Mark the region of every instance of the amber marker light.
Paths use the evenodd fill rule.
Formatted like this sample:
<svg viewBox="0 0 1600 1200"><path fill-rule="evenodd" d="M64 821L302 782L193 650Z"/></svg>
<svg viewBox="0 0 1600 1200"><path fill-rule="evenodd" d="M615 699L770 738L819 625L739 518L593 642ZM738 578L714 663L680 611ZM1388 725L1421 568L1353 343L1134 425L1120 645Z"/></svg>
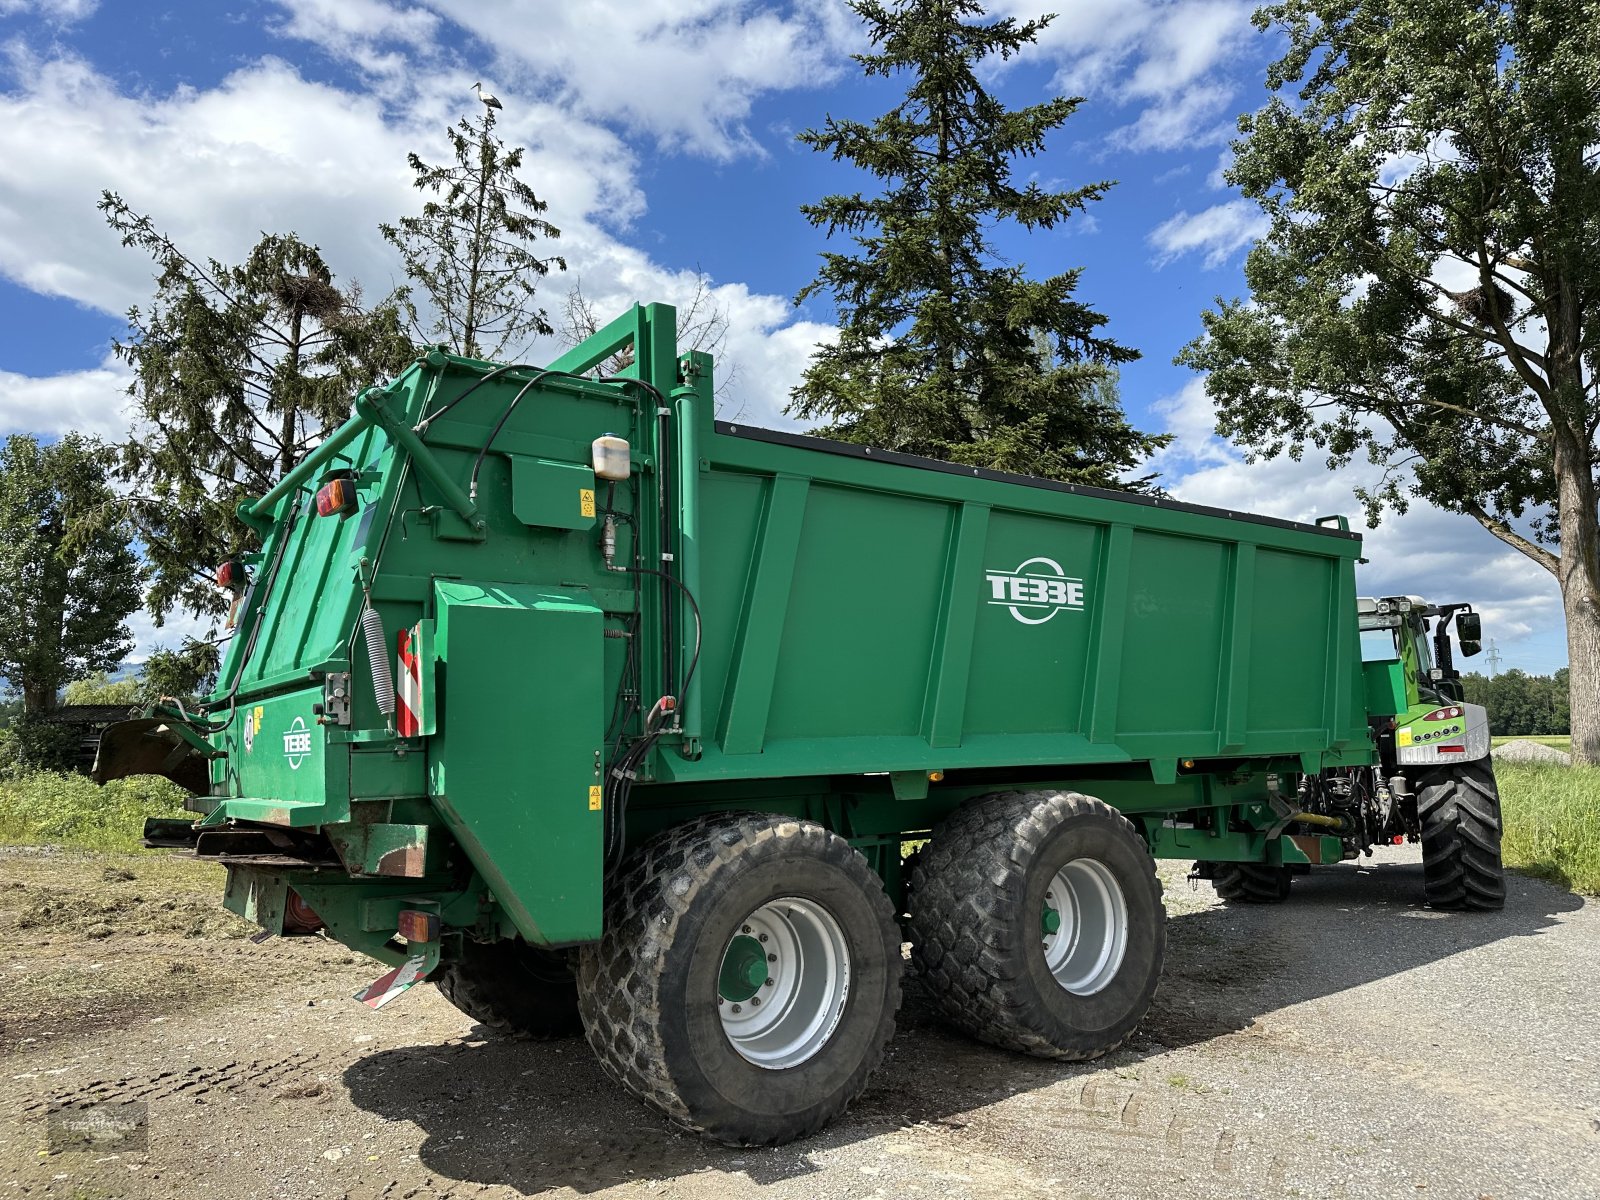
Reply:
<svg viewBox="0 0 1600 1200"><path fill-rule="evenodd" d="M414 910L401 910L398 919L398 933L409 943L431 942L438 939L440 924L438 915Z"/></svg>

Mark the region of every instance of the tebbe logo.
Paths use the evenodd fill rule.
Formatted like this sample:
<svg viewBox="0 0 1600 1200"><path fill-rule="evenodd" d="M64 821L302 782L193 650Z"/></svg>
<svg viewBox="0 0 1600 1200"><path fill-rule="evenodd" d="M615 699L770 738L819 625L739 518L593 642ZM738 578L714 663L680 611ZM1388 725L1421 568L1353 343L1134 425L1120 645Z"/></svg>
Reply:
<svg viewBox="0 0 1600 1200"><path fill-rule="evenodd" d="M1007 607L1017 621L1031 626L1048 622L1062 609L1082 611L1085 607L1084 582L1081 578L1067 576L1061 566L1051 558L1033 557L1024 561L1013 571L986 571L986 580L990 589L989 604Z"/></svg>
<svg viewBox="0 0 1600 1200"><path fill-rule="evenodd" d="M283 736L284 754L291 769L297 770L311 750L311 734L302 718L297 716Z"/></svg>

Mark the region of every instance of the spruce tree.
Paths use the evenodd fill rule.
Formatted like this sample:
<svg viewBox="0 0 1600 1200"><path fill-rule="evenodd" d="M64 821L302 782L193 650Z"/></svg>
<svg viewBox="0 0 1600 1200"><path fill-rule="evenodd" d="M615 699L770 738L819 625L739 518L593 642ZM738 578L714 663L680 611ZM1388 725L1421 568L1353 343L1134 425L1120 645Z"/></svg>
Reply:
<svg viewBox="0 0 1600 1200"><path fill-rule="evenodd" d="M400 252L406 275L426 296L420 311L409 288L401 293L417 340L439 342L464 356L489 359L520 353L532 337L555 333L547 312L534 301L538 284L553 267L566 270L566 260L559 255L541 256L532 250L536 239L558 239L561 231L542 216L548 207L517 174L523 165L523 148L510 148L494 134L496 109L487 105L476 123L464 118L447 131L454 161L446 165L430 165L414 152L408 157L416 188L429 195L420 213L380 227L381 234Z"/></svg>
<svg viewBox="0 0 1600 1200"><path fill-rule="evenodd" d="M358 287L339 287L317 248L292 235L265 234L241 265L191 255L114 193L105 193L99 206L125 246L148 252L159 271L150 304L129 310L129 338L115 344L116 355L133 370L130 438L121 448L121 477L133 487L116 511L130 510L152 572L147 603L158 623L177 605L196 615L220 615L227 603L210 579L217 563L258 545L259 537L235 516L240 500L267 492L301 457L348 417L356 390L397 375L415 354L392 302L364 309Z"/></svg>
<svg viewBox="0 0 1600 1200"><path fill-rule="evenodd" d="M978 80L985 59L1008 60L1034 41L1050 19L984 21L978 0L853 0L867 26L873 52L855 56L869 77L910 77L903 101L871 124L829 116L822 128L801 133L800 142L863 169L880 182L876 194L835 194L801 208L811 225L854 239L854 253L825 252L819 275L795 300L830 292L841 324L837 343L819 347L788 408L796 416L823 420L822 436L992 468L1108 487L1167 440L1130 427L1116 399L1115 366L1138 356L1105 334L1106 317L1075 297L1080 268L1037 280L995 252L992 235L1003 221L1030 231L1051 230L1108 192L1109 181L1060 192L1013 181L1015 161L1039 155L1049 134L1076 112L1082 98L1063 98L1009 111Z"/></svg>

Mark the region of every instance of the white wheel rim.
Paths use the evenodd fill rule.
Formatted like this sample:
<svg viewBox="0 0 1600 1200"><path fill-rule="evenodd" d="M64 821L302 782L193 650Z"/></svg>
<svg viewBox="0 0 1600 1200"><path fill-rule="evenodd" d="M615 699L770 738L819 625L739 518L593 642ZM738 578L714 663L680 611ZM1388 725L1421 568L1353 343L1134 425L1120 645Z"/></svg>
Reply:
<svg viewBox="0 0 1600 1200"><path fill-rule="evenodd" d="M768 902L746 916L724 949L716 999L721 1024L735 1051L752 1064L774 1070L795 1066L813 1057L828 1041L842 1017L850 982L850 954L841 928L831 914L815 902L789 896Z"/></svg>
<svg viewBox="0 0 1600 1200"><path fill-rule="evenodd" d="M1125 896L1113 873L1097 859L1078 858L1067 863L1051 878L1040 919L1046 965L1059 985L1075 996L1093 995L1107 986L1119 971L1126 954L1129 921Z"/></svg>

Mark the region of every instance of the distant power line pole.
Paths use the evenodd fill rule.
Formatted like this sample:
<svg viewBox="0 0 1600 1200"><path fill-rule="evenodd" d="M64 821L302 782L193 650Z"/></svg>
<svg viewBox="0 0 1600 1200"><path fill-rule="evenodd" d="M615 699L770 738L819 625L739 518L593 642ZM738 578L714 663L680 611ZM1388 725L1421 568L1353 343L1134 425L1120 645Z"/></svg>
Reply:
<svg viewBox="0 0 1600 1200"><path fill-rule="evenodd" d="M1486 660L1490 677L1497 674L1502 659L1494 639L1491 637Z"/></svg>

